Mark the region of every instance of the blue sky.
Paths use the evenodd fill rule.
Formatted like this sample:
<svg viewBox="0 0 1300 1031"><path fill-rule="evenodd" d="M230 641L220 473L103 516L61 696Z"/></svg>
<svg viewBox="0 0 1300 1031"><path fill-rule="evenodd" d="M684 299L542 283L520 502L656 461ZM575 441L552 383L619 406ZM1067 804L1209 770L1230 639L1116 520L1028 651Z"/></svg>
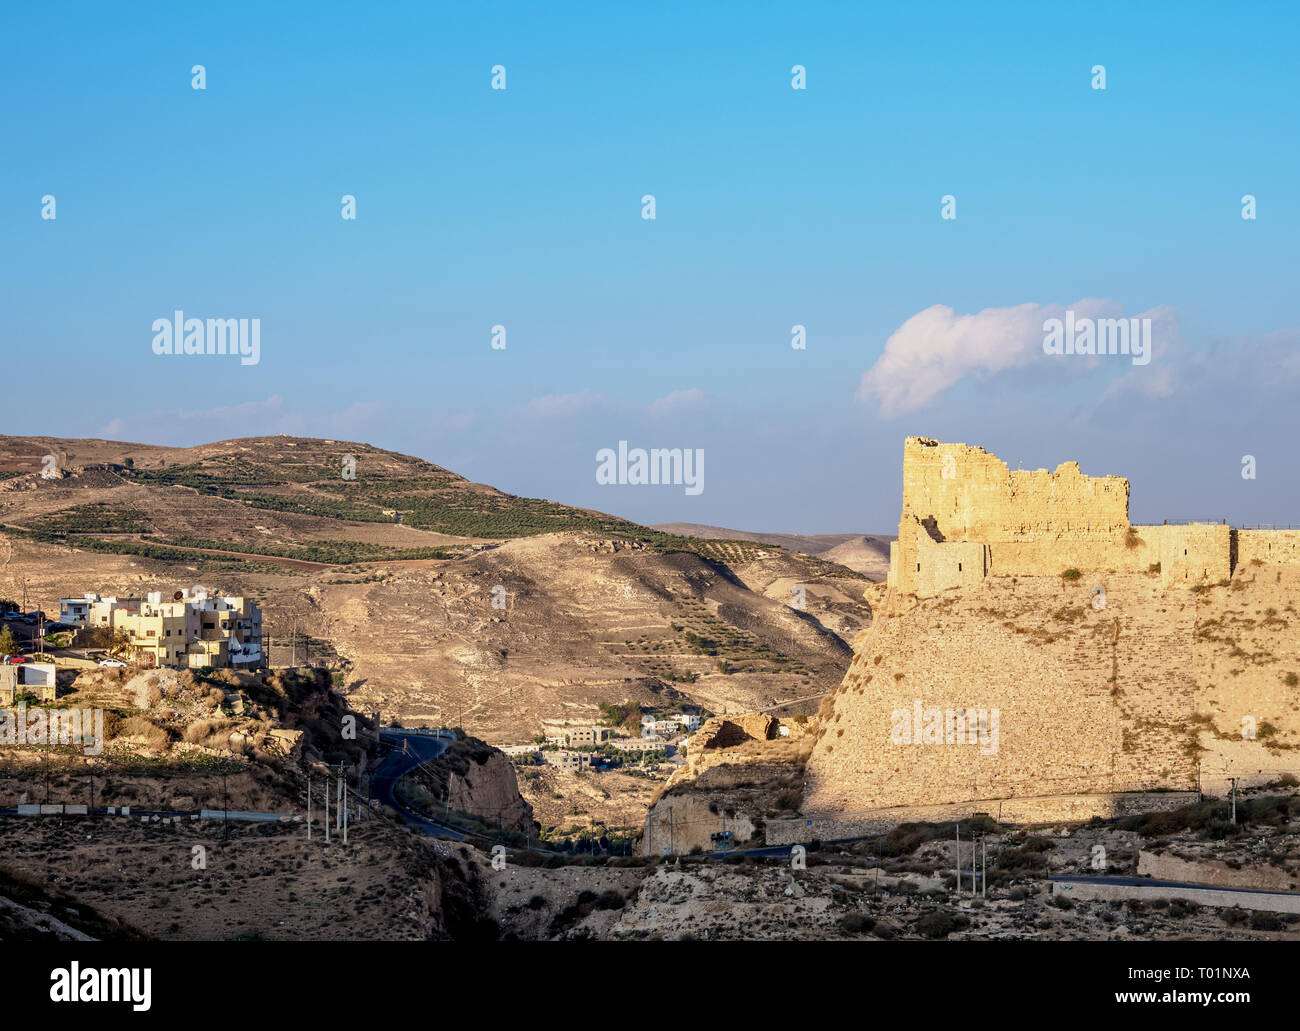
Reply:
<svg viewBox="0 0 1300 1031"><path fill-rule="evenodd" d="M183 444L278 431L361 441L418 455L505 490L598 508L645 522L688 520L757 530L889 532L897 522L902 437L913 433L978 444L1029 468L1079 459L1087 473L1130 476L1133 517L1300 523L1297 327L1297 13L1294 5L791 4L655 6L494 4L137 6L131 13L57 2L0 11L0 333L11 378L0 431ZM1092 304L1110 315L1156 315L1155 359L1140 369L1124 359L1047 358L1032 327L1048 310ZM260 317L262 361L154 355L151 324L179 308L192 317ZM706 488L597 485L595 453L623 439L632 446L703 448ZM944 386L919 405L896 401L939 367ZM790 348L791 325L807 326L807 350ZM340 218L342 195L357 197L357 219ZM807 90L791 89L792 65L806 67ZM206 66L206 90L191 89L192 65ZM656 196L656 220L641 219L642 195ZM507 90L491 90L492 66L505 66ZM1257 197L1257 219L1241 218L1243 194ZM489 346L494 324L507 327L506 349ZM957 219L940 219L945 194L956 196ZM1091 89L1093 65L1106 66L1106 90ZM57 219L41 219L43 196L56 196ZM1257 457L1257 479L1240 477L1245 454Z"/></svg>

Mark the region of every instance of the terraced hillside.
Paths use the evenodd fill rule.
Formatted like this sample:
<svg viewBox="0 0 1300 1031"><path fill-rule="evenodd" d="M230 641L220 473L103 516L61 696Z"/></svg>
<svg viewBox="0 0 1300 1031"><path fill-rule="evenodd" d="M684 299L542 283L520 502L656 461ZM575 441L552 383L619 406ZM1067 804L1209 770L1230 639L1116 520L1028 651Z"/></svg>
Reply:
<svg viewBox="0 0 1300 1031"><path fill-rule="evenodd" d="M87 592L126 594L193 584L261 599L273 662L320 661L336 667L355 705L407 720L461 724L493 743L523 740L539 732L543 718L598 719L600 704L635 699L651 708L688 699L720 712L815 696L838 684L851 658L847 641L870 621L863 575L833 562L752 540L703 539L655 530L603 513L503 493L420 459L352 442L282 437L237 439L185 449L95 440L6 437L0 441L0 592L55 612L58 598Z"/></svg>

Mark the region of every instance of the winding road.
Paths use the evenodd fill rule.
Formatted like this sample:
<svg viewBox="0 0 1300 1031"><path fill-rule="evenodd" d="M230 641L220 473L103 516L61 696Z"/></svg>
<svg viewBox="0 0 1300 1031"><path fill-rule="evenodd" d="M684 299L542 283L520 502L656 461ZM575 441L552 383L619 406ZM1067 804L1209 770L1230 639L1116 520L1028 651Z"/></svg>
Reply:
<svg viewBox="0 0 1300 1031"><path fill-rule="evenodd" d="M381 728L380 739L394 746L375 769L371 779L372 796L399 814L410 824L419 828L426 834L454 840L465 840L466 836L463 832L434 820L406 806L398 799L395 789L398 780L419 767L438 758L446 751L450 742L444 738L421 733L388 728Z"/></svg>

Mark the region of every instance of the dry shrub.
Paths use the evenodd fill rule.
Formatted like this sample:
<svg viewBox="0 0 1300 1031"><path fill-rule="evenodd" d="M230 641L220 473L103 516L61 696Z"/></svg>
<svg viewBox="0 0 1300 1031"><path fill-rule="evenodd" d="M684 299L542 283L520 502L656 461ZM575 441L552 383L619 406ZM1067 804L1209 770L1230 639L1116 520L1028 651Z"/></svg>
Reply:
<svg viewBox="0 0 1300 1031"><path fill-rule="evenodd" d="M221 728L225 721L218 720L202 719L189 724L183 731L183 738L187 743L197 744L201 743L215 731Z"/></svg>
<svg viewBox="0 0 1300 1031"><path fill-rule="evenodd" d="M166 750L170 744L170 737L166 730L145 717L137 716L130 716L123 721L120 732L120 736L142 740L148 747L160 750Z"/></svg>

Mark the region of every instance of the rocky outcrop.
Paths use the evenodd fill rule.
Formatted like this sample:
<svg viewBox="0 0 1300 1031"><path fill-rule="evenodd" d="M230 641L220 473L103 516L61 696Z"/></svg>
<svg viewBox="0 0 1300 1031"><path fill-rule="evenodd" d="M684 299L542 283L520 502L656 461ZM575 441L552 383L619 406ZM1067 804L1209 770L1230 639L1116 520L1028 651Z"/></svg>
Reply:
<svg viewBox="0 0 1300 1031"><path fill-rule="evenodd" d="M500 751L493 749L479 762L471 762L461 771L452 769L447 782L448 802L451 808L473 815L508 829L524 832L531 828L532 810L520 795L513 765Z"/></svg>

